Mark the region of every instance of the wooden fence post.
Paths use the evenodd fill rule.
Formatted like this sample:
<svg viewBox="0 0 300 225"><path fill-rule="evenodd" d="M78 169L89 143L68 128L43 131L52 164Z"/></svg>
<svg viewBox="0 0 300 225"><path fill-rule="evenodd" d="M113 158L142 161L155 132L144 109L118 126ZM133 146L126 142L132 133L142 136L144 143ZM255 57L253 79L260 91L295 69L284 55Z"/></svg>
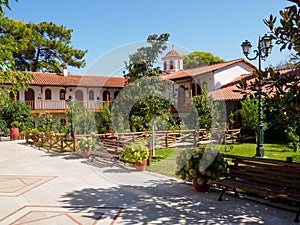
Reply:
<svg viewBox="0 0 300 225"><path fill-rule="evenodd" d="M50 135L50 138L49 143L50 141L49 148L51 151L52 147L52 135Z"/></svg>
<svg viewBox="0 0 300 225"><path fill-rule="evenodd" d="M173 129L173 134L172 143L175 144L176 142L176 135L174 130Z"/></svg>
<svg viewBox="0 0 300 225"><path fill-rule="evenodd" d="M61 146L59 147L61 147L61 151L65 150L64 149L64 145L63 147L64 142L64 138L61 136L60 136L56 138L60 138L60 142Z"/></svg>
<svg viewBox="0 0 300 225"><path fill-rule="evenodd" d="M168 130L166 133L165 140L165 145L167 149L168 147Z"/></svg>
<svg viewBox="0 0 300 225"><path fill-rule="evenodd" d="M193 139L194 137L194 146L197 146L198 138L198 133L195 129L193 132L193 137L194 135Z"/></svg>
<svg viewBox="0 0 300 225"><path fill-rule="evenodd" d="M74 134L73 143L73 152L77 151L76 150L76 138Z"/></svg>

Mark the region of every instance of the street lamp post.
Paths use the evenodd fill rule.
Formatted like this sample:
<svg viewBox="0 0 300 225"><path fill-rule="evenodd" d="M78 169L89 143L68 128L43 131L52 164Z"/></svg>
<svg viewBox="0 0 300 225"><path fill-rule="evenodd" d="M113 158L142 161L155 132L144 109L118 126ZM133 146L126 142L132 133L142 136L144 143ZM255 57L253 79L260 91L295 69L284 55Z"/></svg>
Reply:
<svg viewBox="0 0 300 225"><path fill-rule="evenodd" d="M265 60L271 52L272 47L271 38L267 35L262 36L264 37L259 37L257 50L254 50L255 55L253 58L249 57L249 53L252 46L250 42L247 40L242 43L243 54L251 61L257 59L258 57L258 61L259 77L258 98L258 115L257 134L257 144L255 157L264 157L264 147L263 145L264 141L263 122L263 115L262 94L262 83L261 76L262 72L261 67L261 60Z"/></svg>
<svg viewBox="0 0 300 225"><path fill-rule="evenodd" d="M70 109L71 113L71 119L70 124L71 122L70 126L71 124L71 137L74 138L75 136L75 132L73 123L72 119L73 121L73 110L72 106L73 108L72 101L70 98L66 100L67 103Z"/></svg>

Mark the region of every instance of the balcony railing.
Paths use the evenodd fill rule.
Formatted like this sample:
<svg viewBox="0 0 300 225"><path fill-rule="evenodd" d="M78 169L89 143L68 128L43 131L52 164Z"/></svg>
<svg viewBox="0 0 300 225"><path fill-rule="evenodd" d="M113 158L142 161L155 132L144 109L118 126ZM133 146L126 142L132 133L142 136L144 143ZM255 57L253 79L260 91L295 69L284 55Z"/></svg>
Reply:
<svg viewBox="0 0 300 225"><path fill-rule="evenodd" d="M28 101L21 101L28 105L30 105L32 110L65 110L69 108L69 107L66 101L64 100L32 100ZM77 103L82 106L86 109L91 110L97 110L101 107L106 104L112 104L112 101L91 100L87 101L80 101L76 100L76 104ZM191 106L191 99L189 98L184 98L180 99L177 99L176 102L175 106L179 111L183 110L183 111Z"/></svg>
<svg viewBox="0 0 300 225"><path fill-rule="evenodd" d="M64 110L69 108L69 107L65 100L34 100L30 101L21 101L28 105L30 105L32 110ZM93 101L77 101L76 99L76 103L80 104L82 106L86 109L92 110L96 110L103 106L105 104L109 104L112 102L106 101L99 101L101 100Z"/></svg>

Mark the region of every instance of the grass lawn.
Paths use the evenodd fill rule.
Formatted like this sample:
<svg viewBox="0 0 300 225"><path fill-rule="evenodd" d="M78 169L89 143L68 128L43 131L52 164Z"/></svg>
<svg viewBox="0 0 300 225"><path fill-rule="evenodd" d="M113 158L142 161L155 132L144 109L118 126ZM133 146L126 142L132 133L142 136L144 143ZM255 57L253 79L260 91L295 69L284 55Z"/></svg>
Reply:
<svg viewBox="0 0 300 225"><path fill-rule="evenodd" d="M286 160L286 157L292 157L294 162L296 162L300 163L300 153L299 151L295 153L294 152L286 143L264 143L264 153L265 157L271 159ZM246 142L245 143L241 143L227 144L226 146L226 150L224 145L222 146L220 151L223 153L234 154L232 155L249 156L255 156L256 150L256 143Z"/></svg>
<svg viewBox="0 0 300 225"><path fill-rule="evenodd" d="M151 162L150 166L147 167L147 170L150 171L155 172L169 176L175 176L176 164L176 158L179 154L180 149L178 148L168 148L166 149L157 149L156 152L156 156Z"/></svg>
<svg viewBox="0 0 300 225"><path fill-rule="evenodd" d="M151 165L146 168L149 171L155 172L169 176L175 176L176 166L176 159L181 149L177 148L170 148L166 149L160 149L156 150L156 157L151 161ZM286 157L292 157L294 162L300 163L300 153L299 151L295 153L291 150L287 144L283 143L264 143L264 149L265 157L272 159L286 160ZM223 153L233 154L234 155L249 156L251 157L255 155L256 151L256 143L246 142L248 143L241 143L227 144L225 152L225 146L223 145L220 150Z"/></svg>

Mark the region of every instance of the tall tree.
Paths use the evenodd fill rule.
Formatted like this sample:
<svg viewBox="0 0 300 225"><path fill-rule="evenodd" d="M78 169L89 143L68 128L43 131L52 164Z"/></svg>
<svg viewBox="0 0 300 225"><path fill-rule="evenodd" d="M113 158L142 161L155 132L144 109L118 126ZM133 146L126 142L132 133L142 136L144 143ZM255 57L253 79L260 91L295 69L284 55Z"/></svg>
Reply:
<svg viewBox="0 0 300 225"><path fill-rule="evenodd" d="M87 51L88 50L80 50L76 49L71 46L72 29L68 29L64 26L60 26L52 22L44 22L37 24L29 23L25 23L21 21L18 21L5 17L2 13L0 23L0 30L1 38L6 38L8 37L14 40L18 47L13 51L13 55L17 69L23 71L38 71L61 72L63 65L67 65L80 68L85 66L85 60L83 59Z"/></svg>
<svg viewBox="0 0 300 225"><path fill-rule="evenodd" d="M168 114L165 112L169 110L169 103L165 99L164 93L165 91L165 87L169 87L169 85L164 83L160 78L161 71L160 68L155 66L159 55L167 48L166 43L170 35L166 33L160 35L154 34L148 36L147 40L148 46L139 48L135 53L129 55L129 63L125 63L128 73L123 76L127 79L128 84L120 94L120 99L127 99L124 101L117 101L120 103L113 111L118 112L120 114L128 113L128 115L124 115L125 124L127 119L130 120L132 130L136 129L141 130L151 127L152 137L152 143L153 155L156 155L154 150L155 144L154 142L155 138L154 126L155 117ZM121 110L122 106L126 108L125 110ZM128 107L133 107L127 112ZM152 125L149 125L150 121Z"/></svg>
<svg viewBox="0 0 300 225"><path fill-rule="evenodd" d="M3 12L3 6L9 9L10 10L11 10L9 0L0 0L0 12ZM18 0L14 0L17 2L18 2Z"/></svg>
<svg viewBox="0 0 300 225"><path fill-rule="evenodd" d="M129 63L125 62L126 69L128 70L128 73L124 75L128 82L132 82L140 78L145 77L159 76L161 72L160 67L154 67L154 65L157 61L159 55L167 48L166 43L168 40L170 35L168 33L164 33L158 36L157 34L149 35L147 39L147 43L151 46L143 47L139 48L134 54L129 55Z"/></svg>
<svg viewBox="0 0 300 225"><path fill-rule="evenodd" d="M286 134L294 137L299 136L300 132L300 70L299 66L300 56L300 10L298 5L292 5L280 11L280 24L276 26L276 17L270 15L269 19L265 19L264 22L269 28L271 32L271 36L280 47L281 51L285 49L293 49L296 53L294 58L299 60L294 69L290 70L290 72L281 74L277 71L271 69L267 72L255 71L255 77L253 81L248 84L245 79L242 79L238 86L243 90L250 90L256 95L259 91L259 85L263 84L262 94L266 100L266 104L271 116L269 124L273 127L279 127L283 130L287 130ZM293 147L300 145L298 137L298 143L293 143ZM297 141L297 138L292 138Z"/></svg>
<svg viewBox="0 0 300 225"><path fill-rule="evenodd" d="M292 5L280 11L280 24L276 27L276 22L277 18L272 15L270 15L269 19L264 19L264 23L268 26L272 34L272 38L276 40L276 44L280 45L281 47L280 49L281 51L287 48L290 50L293 49L296 53L295 58L298 59L297 64L299 64L300 62L300 22L299 24L300 18L300 10L299 5Z"/></svg>
<svg viewBox="0 0 300 225"><path fill-rule="evenodd" d="M11 99L10 98L11 94L17 97L17 91L28 88L28 82L33 80L32 75L21 72L17 70L16 64L14 59L13 54L17 50L19 46L17 42L15 42L13 35L0 35L0 106L10 103ZM4 6L10 9L8 0L0 1L0 18L2 18L4 14L2 6ZM9 83L11 85L5 85ZM2 21L0 19L0 24ZM25 39L24 42L26 44Z"/></svg>
<svg viewBox="0 0 300 225"><path fill-rule="evenodd" d="M195 51L187 55L183 55L184 59L184 61L183 68L186 69L196 68L201 66L210 65L222 62L224 62L224 60L220 58L213 55L212 53L206 52Z"/></svg>
<svg viewBox="0 0 300 225"><path fill-rule="evenodd" d="M281 76L273 71L271 71L272 88L276 90L276 97L273 98L271 102L272 108L272 112L277 120L275 124L280 124L285 128L285 132L293 147L294 151L298 151L300 144L300 93L300 22L300 1L292 1L297 4L284 8L286 9L280 11L280 24L276 26L276 17L270 15L269 19L264 20L265 24L269 27L272 33L272 37L276 40L276 44L281 45L280 51L287 48L290 50L293 49L296 53L293 57L296 69L290 73L283 76Z"/></svg>

